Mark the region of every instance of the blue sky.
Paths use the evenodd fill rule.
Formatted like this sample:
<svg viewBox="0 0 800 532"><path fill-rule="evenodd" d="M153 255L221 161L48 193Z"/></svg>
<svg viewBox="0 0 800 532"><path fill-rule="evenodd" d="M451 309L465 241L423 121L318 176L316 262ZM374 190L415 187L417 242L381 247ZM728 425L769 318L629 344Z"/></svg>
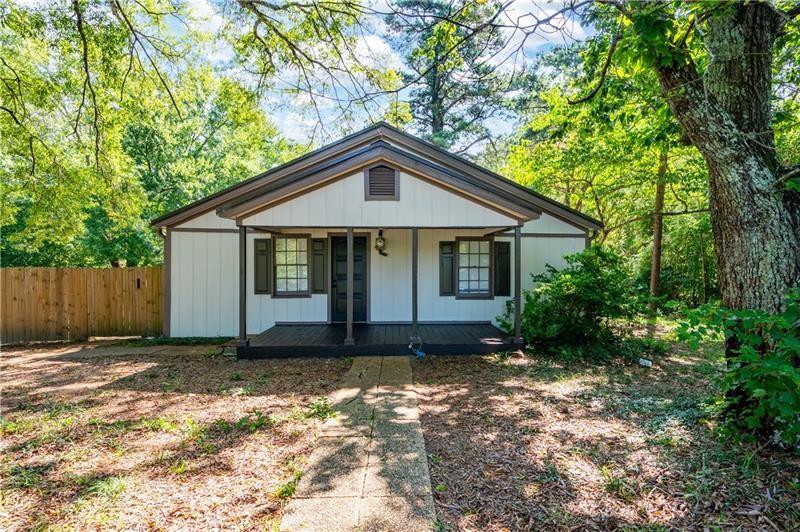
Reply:
<svg viewBox="0 0 800 532"><path fill-rule="evenodd" d="M367 125L371 118L365 113L356 114L349 123L344 124L340 117L341 111L336 103L317 98L316 103L322 117L322 126L315 112L310 112L309 96L305 94L293 95L281 90L281 83L276 80L272 83L275 88L265 95L264 106L284 136L294 141L305 143L316 133L314 144L319 144L339 136L349 128L358 129ZM555 46L567 44L586 37L586 31L575 20L563 19L563 31L549 33L539 32L524 39L519 33L507 30L508 52L497 57L497 62L502 63L501 68L513 69L515 64L533 61L538 54ZM370 65L403 70L402 60L383 37L385 33L382 17L374 16L367 20L364 29L359 36L356 50L360 60ZM534 15L542 16L556 11L562 6L561 2L546 2L534 0L516 0L507 9L501 22L510 25L532 23ZM220 12L220 4L212 0L188 0L196 28L212 35L225 25L225 19ZM212 64L223 69L230 69L234 76L248 76L231 68L234 52L228 43L220 39L210 39L199 53ZM509 133L515 124L500 120L496 120L488 125L496 135ZM371 5L378 11L386 11L384 0L374 0ZM285 72L286 77L292 76L292 72ZM400 92L399 99L403 99L405 94ZM519 48L522 53L511 53Z"/></svg>

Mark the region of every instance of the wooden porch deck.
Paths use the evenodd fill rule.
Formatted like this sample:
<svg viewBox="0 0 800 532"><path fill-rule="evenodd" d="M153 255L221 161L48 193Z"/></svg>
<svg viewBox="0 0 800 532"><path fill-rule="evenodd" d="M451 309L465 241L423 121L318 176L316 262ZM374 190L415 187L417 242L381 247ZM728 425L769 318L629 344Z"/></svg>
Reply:
<svg viewBox="0 0 800 532"><path fill-rule="evenodd" d="M237 347L238 358L244 359L316 356L410 355L409 340L411 333L411 324L353 324L354 346L343 345L347 329L344 324L313 324L308 325L277 325L250 339L250 345ZM504 351L514 347L510 337L489 323L459 324L420 324L417 328L422 341L421 349L425 354L448 355L483 354Z"/></svg>

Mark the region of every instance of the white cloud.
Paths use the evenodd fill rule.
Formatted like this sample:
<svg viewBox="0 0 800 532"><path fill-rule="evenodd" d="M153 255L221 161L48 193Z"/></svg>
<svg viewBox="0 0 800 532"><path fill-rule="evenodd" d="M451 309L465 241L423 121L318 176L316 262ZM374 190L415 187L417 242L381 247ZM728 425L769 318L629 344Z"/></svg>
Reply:
<svg viewBox="0 0 800 532"><path fill-rule="evenodd" d="M295 142L302 143L308 142L315 128L318 124L315 118L304 116L300 113L295 111L291 111L282 116L276 116L274 119L285 137L290 140Z"/></svg>
<svg viewBox="0 0 800 532"><path fill-rule="evenodd" d="M355 55L359 62L369 67L376 68L389 68L397 70L403 68L403 61L399 54L394 51L386 40L378 34L368 34L359 38L355 47Z"/></svg>
<svg viewBox="0 0 800 532"><path fill-rule="evenodd" d="M189 12L193 22L197 25L195 29L205 32L212 33L218 32L224 24L225 20L216 7L208 0L190 0L188 3Z"/></svg>

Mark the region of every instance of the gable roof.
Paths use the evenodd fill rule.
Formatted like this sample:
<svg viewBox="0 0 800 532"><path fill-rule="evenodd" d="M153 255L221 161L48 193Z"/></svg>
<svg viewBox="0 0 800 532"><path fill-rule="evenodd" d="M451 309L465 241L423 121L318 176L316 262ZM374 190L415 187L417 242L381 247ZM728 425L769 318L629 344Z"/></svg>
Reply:
<svg viewBox="0 0 800 532"><path fill-rule="evenodd" d="M593 230L602 227L601 222L531 190L437 146L402 131L383 121L369 127L188 205L168 213L152 221L152 226L167 227L175 225L215 209L221 217L239 218L283 196L295 195L311 182L330 178L347 169L353 170L377 160L392 162L412 172L417 167L423 175L469 195L481 202L490 203L513 212L522 220L535 218L543 211L583 228Z"/></svg>

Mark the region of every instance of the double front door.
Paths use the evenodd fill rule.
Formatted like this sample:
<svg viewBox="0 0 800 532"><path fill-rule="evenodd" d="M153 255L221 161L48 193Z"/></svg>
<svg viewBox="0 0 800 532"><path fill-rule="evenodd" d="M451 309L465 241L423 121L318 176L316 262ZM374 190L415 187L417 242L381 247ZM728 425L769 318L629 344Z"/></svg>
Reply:
<svg viewBox="0 0 800 532"><path fill-rule="evenodd" d="M331 237L331 291L332 295L331 304L331 321L336 322L343 322L347 320L347 238L339 236ZM367 282L368 276L367 257L367 236L355 236L353 246L353 321L367 322Z"/></svg>

